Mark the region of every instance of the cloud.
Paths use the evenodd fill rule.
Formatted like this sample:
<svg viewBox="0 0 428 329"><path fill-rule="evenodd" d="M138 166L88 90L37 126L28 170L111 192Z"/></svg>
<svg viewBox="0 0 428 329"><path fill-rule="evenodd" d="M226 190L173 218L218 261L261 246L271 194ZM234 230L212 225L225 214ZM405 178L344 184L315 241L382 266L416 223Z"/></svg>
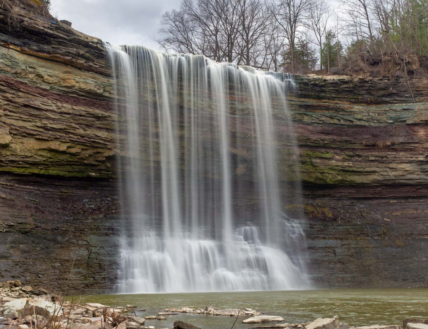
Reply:
<svg viewBox="0 0 428 329"><path fill-rule="evenodd" d="M181 0L72 0L51 0L52 6L52 14L60 19L68 20L72 22L74 28L86 34L100 38L115 45L120 45L124 44L133 45L141 45L155 49L159 49L158 45L153 39L156 35L159 29L159 24L162 14L167 11L178 8L180 4Z"/></svg>

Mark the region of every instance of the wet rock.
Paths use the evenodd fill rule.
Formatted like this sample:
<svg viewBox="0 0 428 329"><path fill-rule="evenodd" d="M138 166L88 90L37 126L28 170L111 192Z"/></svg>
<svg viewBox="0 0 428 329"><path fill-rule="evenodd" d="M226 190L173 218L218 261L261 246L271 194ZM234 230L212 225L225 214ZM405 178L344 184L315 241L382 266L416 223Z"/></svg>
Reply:
<svg viewBox="0 0 428 329"><path fill-rule="evenodd" d="M403 329L406 329L409 323L417 323L428 324L428 319L405 319L403 322Z"/></svg>
<svg viewBox="0 0 428 329"><path fill-rule="evenodd" d="M140 328L140 325L138 323L134 322L127 322L126 324L126 328L129 329L135 329Z"/></svg>
<svg viewBox="0 0 428 329"><path fill-rule="evenodd" d="M148 320L153 320L157 319L157 316L145 316L145 319Z"/></svg>
<svg viewBox="0 0 428 329"><path fill-rule="evenodd" d="M157 320L166 320L166 317L162 316L159 316L158 315Z"/></svg>
<svg viewBox="0 0 428 329"><path fill-rule="evenodd" d="M146 319L144 317L128 316L128 319L132 322L134 322L140 325L144 325Z"/></svg>
<svg viewBox="0 0 428 329"><path fill-rule="evenodd" d="M200 328L195 326L181 321L177 321L175 322L174 323L174 329L202 329Z"/></svg>
<svg viewBox="0 0 428 329"><path fill-rule="evenodd" d="M319 318L314 321L307 326L306 325L306 329L339 329L340 325L339 324L339 320L337 316L336 316L332 318Z"/></svg>
<svg viewBox="0 0 428 329"><path fill-rule="evenodd" d="M178 313L170 312L160 312L159 311L158 316L167 316L178 315Z"/></svg>
<svg viewBox="0 0 428 329"><path fill-rule="evenodd" d="M354 329L402 329L402 327L398 325L372 325L370 326L365 326L357 327Z"/></svg>
<svg viewBox="0 0 428 329"><path fill-rule="evenodd" d="M408 323L406 329L428 329L428 324L420 323L416 323L410 322L412 323Z"/></svg>
<svg viewBox="0 0 428 329"><path fill-rule="evenodd" d="M205 314L219 316L238 316L238 313L240 316L251 315L256 316L261 314L261 313L254 310L248 311L243 311L239 309L216 309L211 307L207 308L198 308L182 307L180 308L172 308L166 309L162 312L180 313L201 314ZM245 312L249 312L250 313L245 313Z"/></svg>
<svg viewBox="0 0 428 329"><path fill-rule="evenodd" d="M242 323L247 324L253 324L269 322L281 322L285 320L281 317L277 316L264 315L260 315L260 316L251 317L251 318L243 320Z"/></svg>
<svg viewBox="0 0 428 329"><path fill-rule="evenodd" d="M116 308L108 308L107 310L107 314L110 316L114 314L120 314L124 313L125 309L124 308L120 308L118 307Z"/></svg>
<svg viewBox="0 0 428 329"><path fill-rule="evenodd" d="M129 309L134 309L138 307L134 305L133 305L126 305L126 308Z"/></svg>

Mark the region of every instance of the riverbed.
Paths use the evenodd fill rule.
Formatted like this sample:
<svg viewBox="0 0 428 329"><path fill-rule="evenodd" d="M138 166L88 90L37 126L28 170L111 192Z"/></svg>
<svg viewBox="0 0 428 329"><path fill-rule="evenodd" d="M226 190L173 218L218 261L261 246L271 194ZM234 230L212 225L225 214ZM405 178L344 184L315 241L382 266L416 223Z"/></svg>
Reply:
<svg viewBox="0 0 428 329"><path fill-rule="evenodd" d="M136 305L138 309L146 309L146 311L137 311L139 316L155 315L164 308L189 306L190 307L201 307L212 306L216 308L251 308L269 315L278 315L283 317L286 323L299 323L310 322L319 317L331 317L338 314L340 321L355 326L382 324L401 324L404 318L428 318L428 289L336 289L334 290L284 291L264 292L202 293L152 294L112 295L97 295L68 297L75 299L80 298L81 302L96 302L111 306L124 306L128 304ZM172 323L177 320L188 322L205 329L231 328L236 318L228 317L181 314L168 317L164 321L154 320L147 321L145 325L160 328L172 328ZM255 325L243 325L240 318L234 328L251 328Z"/></svg>

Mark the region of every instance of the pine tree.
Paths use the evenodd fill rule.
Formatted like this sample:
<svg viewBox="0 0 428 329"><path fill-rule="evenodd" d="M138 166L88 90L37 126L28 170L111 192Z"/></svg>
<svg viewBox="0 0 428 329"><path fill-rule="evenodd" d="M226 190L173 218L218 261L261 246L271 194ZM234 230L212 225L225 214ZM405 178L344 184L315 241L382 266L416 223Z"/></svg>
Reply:
<svg viewBox="0 0 428 329"><path fill-rule="evenodd" d="M329 73L332 67L341 67L341 62L343 47L341 43L337 38L335 34L331 29L326 34L322 52L322 65L326 68Z"/></svg>
<svg viewBox="0 0 428 329"><path fill-rule="evenodd" d="M316 51L315 49L311 48L309 40L305 38L299 38L295 44L294 53L294 73L307 73L314 70L317 62ZM283 54L283 61L281 65L285 72L291 72L291 59L292 59L290 47L287 47Z"/></svg>

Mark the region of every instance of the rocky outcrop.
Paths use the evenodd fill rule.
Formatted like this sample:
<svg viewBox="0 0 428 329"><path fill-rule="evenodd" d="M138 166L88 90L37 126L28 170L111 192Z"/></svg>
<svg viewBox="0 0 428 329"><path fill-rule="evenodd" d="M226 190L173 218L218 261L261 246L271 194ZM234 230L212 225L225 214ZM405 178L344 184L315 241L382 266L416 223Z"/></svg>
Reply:
<svg viewBox="0 0 428 329"><path fill-rule="evenodd" d="M52 18L34 15L22 9L17 12L19 27L9 28L5 9L0 10L0 279L19 279L37 286L66 287L68 293L83 292L101 292L113 289L118 270L119 203L116 186L115 151L113 92L109 66L102 41L85 35ZM341 76L327 77L297 76L298 91L290 95L290 104L300 148L305 201L287 205L289 211L303 210L308 218L305 223L310 259L310 271L317 285L327 287L410 287L427 286L428 260L428 227L426 219L428 196L428 166L426 147L428 143L428 78L412 78L409 85L405 80L377 79L359 79ZM287 146L279 150L281 178L289 169Z"/></svg>

